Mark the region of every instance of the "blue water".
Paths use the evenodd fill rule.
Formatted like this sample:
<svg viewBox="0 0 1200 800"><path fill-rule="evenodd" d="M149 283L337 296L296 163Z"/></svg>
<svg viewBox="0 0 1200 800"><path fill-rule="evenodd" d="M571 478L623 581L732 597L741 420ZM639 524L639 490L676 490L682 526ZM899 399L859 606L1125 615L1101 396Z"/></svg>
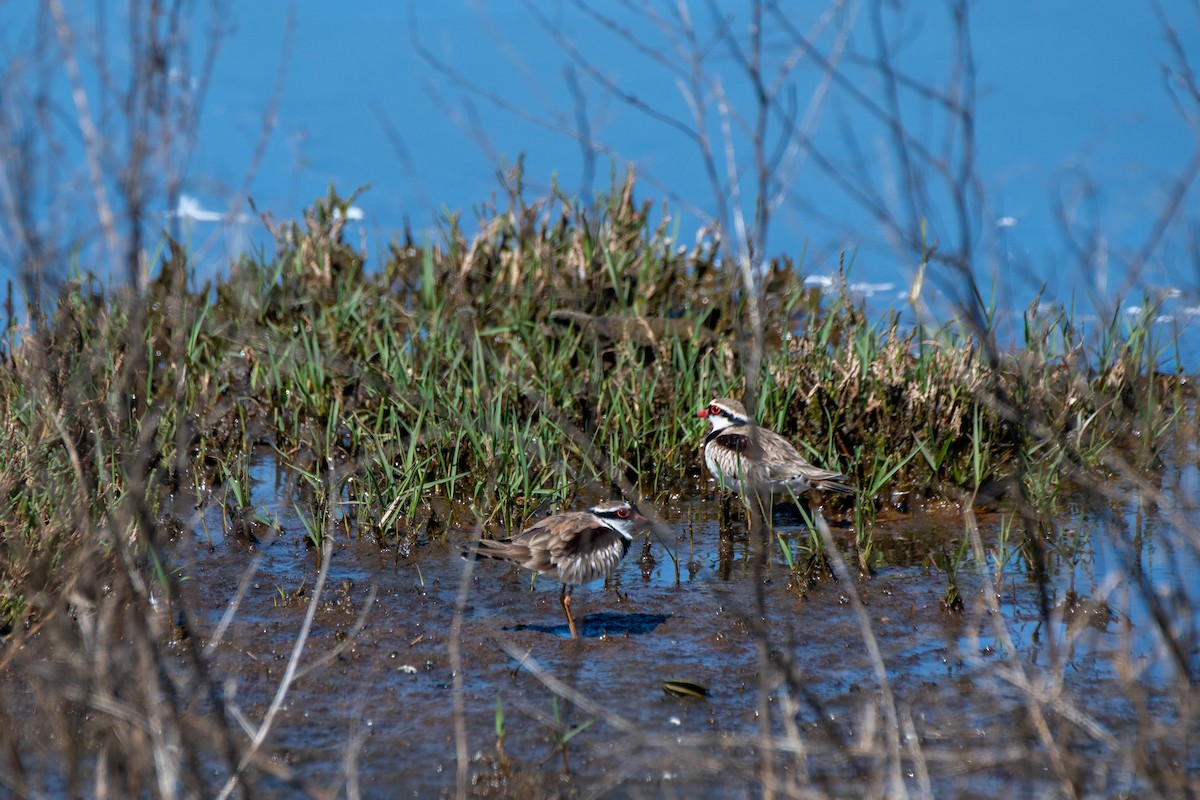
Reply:
<svg viewBox="0 0 1200 800"><path fill-rule="evenodd" d="M472 532L457 529L421 540L411 556L366 537L334 535L328 578L302 664L315 662L344 635L354 635L353 647L297 684L271 742L289 754L293 767L312 780L333 776L343 763L348 731L368 729L371 743L357 765L372 797L407 784L441 791L450 779L441 768L452 758L451 668L446 647L459 607L470 752L490 746L498 696L509 720L538 719L529 709L550 709L550 692L529 677L534 664L660 737L671 765L686 763L688 737L752 735L759 722L753 699L760 681L752 621L755 588L746 534L736 522L725 551L716 520L718 497L689 497L655 509L664 521L663 537L683 563L679 583L662 543L653 544L649 563L638 540L606 589L599 582L577 589L572 606L584 641L571 642L558 601L558 586L506 565L480 562L464 585L459 549ZM1167 742L1187 728L1176 705L1179 674L1147 607L1150 592L1168 604L1177 639L1196 670L1195 586L1200 585L1195 532L1174 524L1171 511L1146 505L1150 493L1133 494L1110 503L1079 502L1058 521L1063 531L1080 533L1080 549L1053 545L1049 589L1053 610L1048 622L1039 617L1036 586L1020 558L1007 560L1000 585L993 584L1006 514L980 512L979 529L989 564L966 561L958 574L966 608L956 615L939 608L946 581L927 553L955 549L966 521L954 511L892 516L873 528L880 559L874 575L793 586L777 552L762 584L772 646L792 659L806 680L806 701L796 713L810 744L823 746L832 758L818 760L836 781L854 780L853 763L845 760L880 681L863 644L867 635L877 642L891 689L913 717L934 765L963 752L1038 746L1022 725L1032 692L1043 698L1047 715L1067 715L1092 732L1075 744L1109 764L1122 758L1137 721L1146 714L1164 728ZM214 502L200 508L211 534L176 551L204 637L211 636L239 586L247 586L214 657L237 682L237 702L260 713L277 687L279 666L287 660L314 588L317 554L304 543L302 500L294 496L286 466L266 455L251 470L253 505L282 528L263 532L255 545L220 535L221 513ZM669 778L652 747L622 754L599 726L577 738L572 762L585 786L601 780L679 780L692 796L744 796L745 779L724 769L716 776L672 767ZM933 770L935 785L994 796L1015 779L1039 788L1048 780L1039 760L973 764L969 770ZM1200 472L1185 466L1170 469L1160 487L1182 507L1194 509ZM507 747L537 764L550 751L539 726L513 723ZM712 695L701 703L664 697L661 682L681 677L708 687ZM835 540L853 572L852 534L831 514ZM1063 602L1070 590L1108 608L1067 613ZM777 514L779 534L798 543L804 534ZM821 731L837 730L844 738L831 749ZM1135 559L1148 578L1144 588L1132 576ZM860 597L866 617L859 617L849 597ZM996 597L999 614L989 613L989 594ZM1133 560L1116 551L1130 541Z"/></svg>
<svg viewBox="0 0 1200 800"><path fill-rule="evenodd" d="M1032 565L1021 556L1022 522L1012 511L981 513L977 523L988 563L979 566L968 551L959 571L966 632L953 637L954 615L929 617L943 622L961 657L970 662L985 653L1035 664L1067 666L1115 679L1121 666L1138 671L1141 680L1161 686L1179 676L1150 604L1161 604L1172 637L1186 644L1182 652L1188 670L1200 670L1196 587L1200 586L1200 540L1188 517L1200 501L1200 470L1185 458L1165 469L1161 488L1136 491L1115 481L1101 490L1117 498L1105 503L1083 494L1066 503L1054 540L1046 543L1050 622L1042 622ZM723 556L716 511L719 497L695 497L655 509L661 523L647 554L640 536L611 582L622 592L638 592L640 587L718 592L752 581L751 550L740 520L735 525ZM902 585L925 605L935 608L946 587L945 576L934 564L931 553L953 554L967 533L967 520L955 512L934 512L880 519L872 526L875 543L874 580L883 585ZM316 567L315 553L300 546L307 530L287 467L270 457L256 458L250 472L252 505L258 516L279 528L261 531L265 573L277 573L278 581L297 583ZM810 537L798 515L781 506L774 515L775 531L801 562ZM220 528L218 502L207 506L210 522L195 532L211 545L239 547ZM857 574L852 532L834 517L834 539L851 574ZM557 592L558 585L519 571L515 584L523 591ZM339 560L337 578L361 581L370 578L363 565ZM773 545L770 570L775 583L786 584L786 555ZM991 619L984 598L994 585L1001 619ZM334 534L340 547L351 547L356 534L340 526ZM567 636L565 625L522 626ZM596 500L585 486L575 504L581 508ZM997 622L1006 630L1007 639L997 636ZM453 545L465 531L449 533ZM873 581L860 577L864 591ZM369 551L377 545L359 541ZM512 569L497 569L511 578ZM1072 593L1082 602L1072 606ZM424 572L435 571L426 561ZM1156 506L1154 496L1167 502Z"/></svg>
<svg viewBox="0 0 1200 800"><path fill-rule="evenodd" d="M750 21L742 6L717 20L708 6L669 4L607 9L603 18L570 1L497 6L469 1L400 4L378 0L343 6L268 1L230 5L218 21L203 3L187 17L190 62L178 64L169 89L184 98L206 88L194 142L177 141L166 161L183 176L178 197L156 181L146 205L156 214L146 233L151 244L164 229L187 237L196 249L199 279L225 272L230 259L266 239L245 198L280 218L293 218L332 184L345 194L368 184L347 238L375 255L408 225L417 237L434 236L439 214L462 212L468 232L476 205L499 192L496 170L523 155L530 197L546 193L552 184L585 201L603 193L633 165L639 177L639 199L653 199L655 220L665 208L687 247L718 209L714 195L731 193L724 129L729 129L742 213L753 223L753 93L741 65ZM918 260L912 246L898 246L884 215L912 230L924 219L943 256L953 253L968 229L968 257L981 288L1018 327L1020 313L1046 284L1041 300L1102 317L1162 296L1161 323L1172 333L1200 313L1200 287L1192 248L1199 201L1190 186L1159 237L1155 232L1175 184L1197 151L1196 106L1175 82L1180 66L1165 32L1172 29L1184 58L1200 52L1200 18L1171 5L1160 20L1150 5L1019 3L971 5L969 28L974 60L976 195L961 226L937 169L921 167L926 187L914 203L906 199L901 163L880 110L888 108L887 81L875 65L883 42L902 80L896 107L915 147L947 155L952 168L964 150L939 99L902 86L911 78L952 97L959 54L949 12L941 4L898 12L874 2L787 6L764 22L765 73L774 83L784 62L792 65L781 90L805 136L783 136L776 116L766 136L785 156L770 172L774 207L766 252L790 254L815 281L835 273L841 252L852 255L852 278L872 307L905 309ZM60 273L72 266L125 276L100 247L94 200L57 37L42 4L7 4L0 9L0 63L11 81L0 106L9 122L7 141L30 135L37 155L30 195L43 238L63 247L49 266ZM79 5L65 9L76 41L105 43L102 51L87 46L77 59L106 150L105 171L117 210L116 177L129 141L113 96L102 92L97 53L116 88L128 80L128 11ZM719 187L714 191L695 140L679 129L695 125L686 95L689 53L701 51L703 125L714 151ZM940 317L964 291L954 270L934 264L921 294ZM6 223L0 239L0 277L15 275L22 253L22 238ZM31 112L41 87L59 111L41 128ZM200 68L216 22L223 32L210 81ZM687 8L697 46L689 45L680 8ZM11 173L5 179L9 198L21 190ZM801 34L814 49L795 58ZM718 85L731 111L718 112Z"/></svg>

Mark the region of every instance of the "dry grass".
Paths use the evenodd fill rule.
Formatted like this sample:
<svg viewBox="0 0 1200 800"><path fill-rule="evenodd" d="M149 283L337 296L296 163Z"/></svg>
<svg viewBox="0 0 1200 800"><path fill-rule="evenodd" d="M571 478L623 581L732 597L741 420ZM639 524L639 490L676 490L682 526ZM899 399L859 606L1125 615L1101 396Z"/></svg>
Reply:
<svg viewBox="0 0 1200 800"><path fill-rule="evenodd" d="M746 314L737 281L704 245L681 253L663 230L649 230L628 181L594 214L557 197L526 203L514 174L506 210L492 209L471 238L452 220L439 244L397 243L378 272L365 270L361 253L342 240L349 201L332 195L307 212L302 225L270 223L278 249L267 263L244 260L221 285L188 292L183 250L172 249L144 298L71 281L42 327L9 333L0 385L4 557L0 564L0 606L5 622L4 668L26 674L33 692L10 698L0 713L16 720L35 710L41 720L15 748L4 781L20 793L38 781L34 755L59 754L67 790L114 794L207 794L212 763L224 781L251 762L293 780L243 741L181 606L170 556L175 523L160 509L177 492L222 505L248 537L259 523L249 501L249 460L256 445L269 444L295 479L291 489L315 521L304 536L323 547L334 529L409 548L417 530L436 538L454 524L508 530L587 483L628 481L652 500L698 493L700 468L695 410L713 395L742 395L752 381L741 344ZM766 277L760 420L813 447L813 458L848 471L863 489L852 510L861 567L868 565L874 514L895 492L909 492L921 503L963 503L981 492L992 502L1004 495L1025 521L1025 559L1046 583L1046 547L1055 547L1057 499L1067 483L1094 481L1111 471L1114 450L1129 470L1155 462L1189 396L1179 376L1159 374L1145 316L1127 331L1115 320L1105 349L1089 349L1067 318L1030 318L1025 341L999 354L955 327L906 329L895 317L873 322L843 294L805 291L792 265L777 262ZM889 770L912 757L887 739ZM796 743L783 739L771 746L785 754Z"/></svg>

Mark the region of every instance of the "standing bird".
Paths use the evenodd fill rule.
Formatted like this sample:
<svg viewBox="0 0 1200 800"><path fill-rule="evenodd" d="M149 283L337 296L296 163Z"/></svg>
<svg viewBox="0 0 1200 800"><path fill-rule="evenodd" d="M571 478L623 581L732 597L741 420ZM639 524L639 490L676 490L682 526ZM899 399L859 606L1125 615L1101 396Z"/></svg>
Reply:
<svg viewBox="0 0 1200 800"><path fill-rule="evenodd" d="M542 519L512 538L478 541L462 554L464 558L489 558L509 562L536 572L563 584L560 601L565 612L572 638L579 638L570 610L571 593L574 586L609 578L628 550L636 530L649 523L632 504L621 501L609 501L598 504L585 512L567 512Z"/></svg>
<svg viewBox="0 0 1200 800"><path fill-rule="evenodd" d="M712 426L704 441L704 457L709 470L723 487L734 489L744 498L748 489L772 495L785 494L797 495L812 488L844 494L854 493L855 489L847 484L848 476L839 472L817 468L802 457L792 444L774 431L751 424L743 405L735 400L718 397L698 413L698 417L708 419Z"/></svg>

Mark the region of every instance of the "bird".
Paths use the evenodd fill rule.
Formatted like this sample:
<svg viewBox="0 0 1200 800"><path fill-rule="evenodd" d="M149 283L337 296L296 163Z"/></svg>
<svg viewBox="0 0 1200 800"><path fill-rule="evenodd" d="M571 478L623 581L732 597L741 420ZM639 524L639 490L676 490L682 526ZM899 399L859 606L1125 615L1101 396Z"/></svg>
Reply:
<svg viewBox="0 0 1200 800"><path fill-rule="evenodd" d="M609 578L628 550L637 530L650 523L633 504L622 501L605 501L585 511L566 512L543 518L511 538L478 540L462 553L464 558L477 560L487 558L510 562L561 583L560 603L565 611L572 639L579 638L570 608L571 594L574 587L602 578Z"/></svg>
<svg viewBox="0 0 1200 800"><path fill-rule="evenodd" d="M853 494L856 490L847 483L849 477L841 472L817 468L801 456L794 446L775 431L752 424L741 402L727 398L714 398L696 416L708 419L712 427L705 438L703 448L705 462L709 470L723 487L733 489L744 497L748 489L772 495L797 495L810 489L818 489L841 494Z"/></svg>

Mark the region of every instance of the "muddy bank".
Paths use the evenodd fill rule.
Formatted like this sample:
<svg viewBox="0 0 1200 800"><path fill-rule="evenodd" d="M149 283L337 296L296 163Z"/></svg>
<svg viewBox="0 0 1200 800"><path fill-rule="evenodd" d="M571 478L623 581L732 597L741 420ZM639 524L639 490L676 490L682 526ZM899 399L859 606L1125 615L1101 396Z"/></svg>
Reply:
<svg viewBox="0 0 1200 800"><path fill-rule="evenodd" d="M479 796L527 794L738 797L759 793L764 730L772 734L776 780L840 795L885 792L890 780L955 796L1038 793L1056 786L1049 762L1101 756L1148 725L1179 725L1176 681L1162 664L1137 603L1060 615L1051 630L1040 621L1038 593L1025 572L1010 565L999 600L1005 616L999 629L981 602L986 579L967 567L958 578L966 609L956 615L942 610L947 579L930 554L954 549L964 530L958 511L894 516L877 522L878 565L872 577L797 585L777 551L764 583L767 615L756 620L748 548L743 528L721 537L714 502L702 499L660 510L672 534L680 572L661 544L636 542L607 589L597 584L576 591L573 606L583 639L572 642L558 602L558 586L502 564L480 563L466 579L455 533L403 553L368 541L338 540L300 668L337 654L294 682L267 741L268 749L310 783L375 797L451 794L456 780L456 721L467 753L472 791ZM304 528L283 503L272 510L284 532L263 536L257 545L201 533L180 544L188 602L208 636L215 630L254 557L262 559L214 657L249 720L262 720L287 666L312 593L318 559L295 532ZM1111 577L1093 551L1089 569L1064 572L1056 604ZM706 686L706 698L672 697L662 687L671 678ZM980 517L982 540L995 549L1006 519L994 513ZM461 716L456 719L456 674L451 639L460 607ZM888 749L898 749L907 768L899 777L886 772ZM1045 702L1033 710L1024 681L1045 683ZM1051 754L1044 748L1046 724L1054 741L1078 744L1079 749ZM503 710L505 769L501 770L496 731L498 699ZM1096 766L1096 788L1110 785L1116 762ZM220 531L219 512L209 509L204 529ZM765 672L757 629L768 633ZM800 539L802 530L781 525L779 534ZM848 554L853 537L841 530L838 541ZM288 796L293 787L279 783L276 796Z"/></svg>

